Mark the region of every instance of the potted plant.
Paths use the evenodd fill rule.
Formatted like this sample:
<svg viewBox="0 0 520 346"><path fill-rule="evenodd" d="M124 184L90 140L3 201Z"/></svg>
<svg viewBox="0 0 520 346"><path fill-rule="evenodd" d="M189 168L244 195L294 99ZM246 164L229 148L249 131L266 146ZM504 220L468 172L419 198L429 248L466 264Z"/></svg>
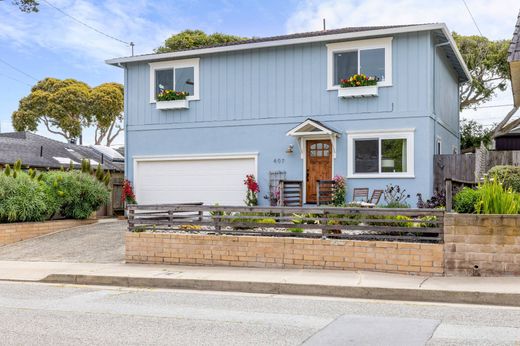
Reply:
<svg viewBox="0 0 520 346"><path fill-rule="evenodd" d="M127 212L127 205L130 204L137 204L136 198L133 189L132 185L130 181L126 179L124 179L122 189L121 199L121 203L123 203L125 210L125 215Z"/></svg>
<svg viewBox="0 0 520 346"><path fill-rule="evenodd" d="M356 74L348 78L340 80L340 87L338 91L338 97L342 97L347 98L357 97L378 96L378 78L371 76L367 77L366 75L362 74Z"/></svg>
<svg viewBox="0 0 520 346"><path fill-rule="evenodd" d="M186 97L189 96L189 93L184 91L178 91L167 89L162 89L161 87L161 91L157 94L156 99L156 109L174 109L189 108L189 102Z"/></svg>

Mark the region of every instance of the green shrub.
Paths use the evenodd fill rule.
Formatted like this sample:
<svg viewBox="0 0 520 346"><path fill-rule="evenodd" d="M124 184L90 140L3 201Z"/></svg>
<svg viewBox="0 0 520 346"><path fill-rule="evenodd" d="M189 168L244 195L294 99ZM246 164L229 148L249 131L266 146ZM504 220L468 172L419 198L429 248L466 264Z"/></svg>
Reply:
<svg viewBox="0 0 520 346"><path fill-rule="evenodd" d="M518 214L520 211L520 194L515 192L510 188L505 188L496 176L492 179L487 179L483 184L479 184L479 199L475 206L476 212L479 214Z"/></svg>
<svg viewBox="0 0 520 346"><path fill-rule="evenodd" d="M109 192L105 185L93 176L89 174L77 171L69 172L56 171L44 173L43 181L47 184L51 197L56 200L59 206L60 213L66 218L83 219L88 217L102 205L108 202L109 198Z"/></svg>
<svg viewBox="0 0 520 346"><path fill-rule="evenodd" d="M16 178L11 175L4 174L0 174L0 222L15 222L38 221L42 221L46 219L55 211L54 204L49 196L47 186L37 180L33 179L26 173L22 171L17 171Z"/></svg>
<svg viewBox="0 0 520 346"><path fill-rule="evenodd" d="M305 231L301 228L290 228L287 230L293 233L302 233Z"/></svg>
<svg viewBox="0 0 520 346"><path fill-rule="evenodd" d="M520 166L509 166L495 166L488 172L490 176L497 177L503 184L504 188L508 189L511 188L515 192L520 193Z"/></svg>
<svg viewBox="0 0 520 346"><path fill-rule="evenodd" d="M467 187L465 187L457 193L456 193L453 199L453 209L458 213L475 213L476 211L475 206L479 200L480 196L480 191L478 190Z"/></svg>

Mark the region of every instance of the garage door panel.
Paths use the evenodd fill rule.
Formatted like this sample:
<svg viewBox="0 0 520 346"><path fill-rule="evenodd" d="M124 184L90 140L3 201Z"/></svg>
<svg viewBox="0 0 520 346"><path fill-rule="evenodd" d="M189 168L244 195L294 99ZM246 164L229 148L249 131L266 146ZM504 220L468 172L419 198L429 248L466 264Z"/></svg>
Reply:
<svg viewBox="0 0 520 346"><path fill-rule="evenodd" d="M234 205L243 205L246 191L246 187L243 182L247 174L255 174L256 167L255 158L222 158L201 159L146 161L137 161L134 178L134 183L136 190L136 196L139 202L143 204L195 202L203 202L207 204Z"/></svg>

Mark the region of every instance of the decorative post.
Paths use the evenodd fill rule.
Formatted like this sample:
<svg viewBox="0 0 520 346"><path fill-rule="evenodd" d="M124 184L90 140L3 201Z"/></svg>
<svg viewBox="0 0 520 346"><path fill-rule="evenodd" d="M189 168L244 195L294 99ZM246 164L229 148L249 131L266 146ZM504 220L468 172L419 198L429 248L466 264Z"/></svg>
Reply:
<svg viewBox="0 0 520 346"><path fill-rule="evenodd" d="M448 178L445 180L446 200L446 210L447 212L451 212L452 210L452 197L453 191L452 180Z"/></svg>

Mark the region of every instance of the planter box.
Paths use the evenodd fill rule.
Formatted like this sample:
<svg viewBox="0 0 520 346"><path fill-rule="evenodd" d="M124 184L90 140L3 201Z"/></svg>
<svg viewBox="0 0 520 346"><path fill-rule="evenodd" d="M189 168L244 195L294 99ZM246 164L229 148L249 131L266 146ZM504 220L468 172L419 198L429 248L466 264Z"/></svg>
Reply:
<svg viewBox="0 0 520 346"><path fill-rule="evenodd" d="M444 230L446 271L447 275L461 276L471 276L475 275L488 276L520 276L520 215L484 215L466 214L446 213Z"/></svg>
<svg viewBox="0 0 520 346"><path fill-rule="evenodd" d="M175 109L185 109L189 108L189 100L185 99L184 100L164 101L157 101L156 104L156 109L162 110Z"/></svg>
<svg viewBox="0 0 520 346"><path fill-rule="evenodd" d="M79 226L96 223L98 220L90 219L80 220L67 219L63 220L55 220L40 222L0 223L0 246L32 238Z"/></svg>
<svg viewBox="0 0 520 346"><path fill-rule="evenodd" d="M373 86L351 87L343 88L339 88L338 91L338 97L344 98L367 97L371 97L378 96L378 87L379 86L375 85Z"/></svg>
<svg viewBox="0 0 520 346"><path fill-rule="evenodd" d="M363 270L418 275L442 275L444 271L444 244L434 244L380 241L366 241L330 239L310 239L286 237L210 235L182 233L143 232L139 233L127 232L125 237L126 249L125 256L127 263L192 265L306 269Z"/></svg>

